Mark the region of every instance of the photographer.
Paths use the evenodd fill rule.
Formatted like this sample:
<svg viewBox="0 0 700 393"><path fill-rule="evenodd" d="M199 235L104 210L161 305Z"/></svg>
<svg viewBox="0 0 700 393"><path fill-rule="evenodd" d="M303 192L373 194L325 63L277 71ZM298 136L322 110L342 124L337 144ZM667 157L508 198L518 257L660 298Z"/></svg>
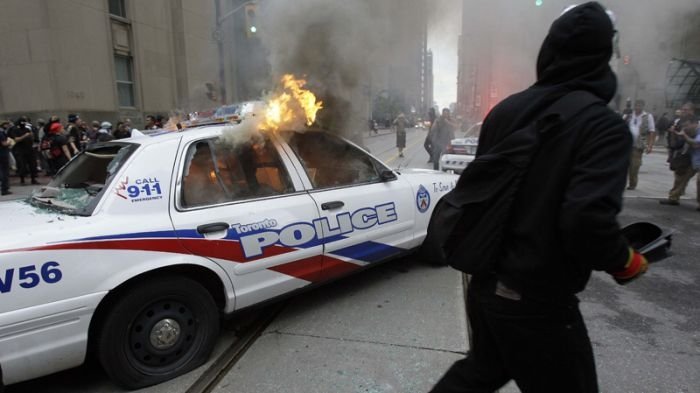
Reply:
<svg viewBox="0 0 700 393"><path fill-rule="evenodd" d="M681 116L669 130L668 136L669 158L669 168L674 172L674 183L672 188L669 192L669 197L658 202L663 205L677 206L680 205L680 198L685 192L686 187L691 178L695 175L696 170L693 169L691 155L694 150L687 141L694 139L697 132L698 121L695 115L695 109L693 103L687 103L682 106L681 112Z"/></svg>

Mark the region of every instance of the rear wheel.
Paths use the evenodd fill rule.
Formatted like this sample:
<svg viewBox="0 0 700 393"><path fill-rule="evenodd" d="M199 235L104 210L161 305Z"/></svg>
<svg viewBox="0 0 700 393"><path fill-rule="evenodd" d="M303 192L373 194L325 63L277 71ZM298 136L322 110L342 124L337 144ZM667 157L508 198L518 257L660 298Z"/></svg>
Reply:
<svg viewBox="0 0 700 393"><path fill-rule="evenodd" d="M146 281L124 291L122 296L114 303L105 318L97 338L97 356L106 372L114 382L128 389L135 389L159 383L183 374L203 364L211 353L219 332L219 317L217 307L210 293L199 282L183 277L169 277L153 281Z"/></svg>

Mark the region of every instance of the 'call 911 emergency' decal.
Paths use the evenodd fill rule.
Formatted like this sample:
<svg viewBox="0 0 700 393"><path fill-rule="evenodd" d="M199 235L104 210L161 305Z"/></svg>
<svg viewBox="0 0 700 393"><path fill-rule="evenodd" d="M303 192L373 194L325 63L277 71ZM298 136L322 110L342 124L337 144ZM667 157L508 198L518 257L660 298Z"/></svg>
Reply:
<svg viewBox="0 0 700 393"><path fill-rule="evenodd" d="M120 181L115 189L116 195L126 200L130 200L132 203L159 200L163 198L161 185L159 180L155 177L151 178L138 178L132 183L129 182L129 177L126 177L124 181Z"/></svg>
<svg viewBox="0 0 700 393"><path fill-rule="evenodd" d="M14 288L18 287L29 289L36 287L43 282L49 284L53 284L59 282L62 278L62 273L59 267L59 263L54 261L48 261L39 266L33 265L23 266L16 269L15 268L5 269L4 274L0 272L0 294L9 292Z"/></svg>
<svg viewBox="0 0 700 393"><path fill-rule="evenodd" d="M419 212L424 213L429 209L431 200L430 199L430 195L426 188L421 185L418 190L416 197L416 202Z"/></svg>
<svg viewBox="0 0 700 393"><path fill-rule="evenodd" d="M246 224L232 224L231 229L239 238L244 256L248 259L261 256L266 248L276 245L304 248L319 245L323 241L327 242L339 239L356 230L364 230L387 223L397 221L398 217L394 203L389 203L371 207L361 208L352 213L346 212L338 214L333 217L324 217L308 222L296 222L279 229L272 229L277 225L277 221L273 219L268 219L254 223Z"/></svg>

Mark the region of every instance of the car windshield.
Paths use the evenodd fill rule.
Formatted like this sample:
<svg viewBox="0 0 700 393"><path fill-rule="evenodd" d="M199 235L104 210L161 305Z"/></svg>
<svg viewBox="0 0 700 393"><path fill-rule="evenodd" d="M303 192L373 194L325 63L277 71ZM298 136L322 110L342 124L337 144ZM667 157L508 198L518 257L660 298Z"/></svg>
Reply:
<svg viewBox="0 0 700 393"><path fill-rule="evenodd" d="M39 189L32 194L30 201L33 205L44 208L55 209L67 214L86 216L90 215L113 179L115 175L139 145L131 143L106 143L93 146L75 156L70 162L63 167L48 185Z"/></svg>

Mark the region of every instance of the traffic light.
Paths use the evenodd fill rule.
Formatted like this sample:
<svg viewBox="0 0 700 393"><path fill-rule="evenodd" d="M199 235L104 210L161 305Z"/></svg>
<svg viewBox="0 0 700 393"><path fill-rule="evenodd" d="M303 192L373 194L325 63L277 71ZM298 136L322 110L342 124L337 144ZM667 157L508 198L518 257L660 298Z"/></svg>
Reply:
<svg viewBox="0 0 700 393"><path fill-rule="evenodd" d="M257 23L257 3L245 4L245 10L246 32L247 36L250 37L255 36L258 30Z"/></svg>
<svg viewBox="0 0 700 393"><path fill-rule="evenodd" d="M543 0L536 0L535 3L536 6L538 7L543 5Z"/></svg>

